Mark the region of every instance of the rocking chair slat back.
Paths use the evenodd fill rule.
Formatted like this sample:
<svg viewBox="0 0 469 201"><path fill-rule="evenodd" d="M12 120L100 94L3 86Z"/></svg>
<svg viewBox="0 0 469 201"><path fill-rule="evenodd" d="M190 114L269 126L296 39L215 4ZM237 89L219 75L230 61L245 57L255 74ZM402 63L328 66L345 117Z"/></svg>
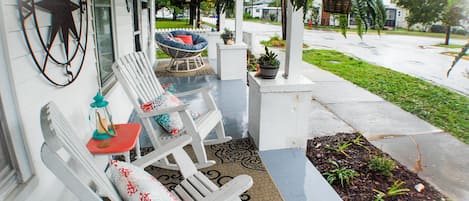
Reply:
<svg viewBox="0 0 469 201"><path fill-rule="evenodd" d="M76 195L80 195L79 198L87 197L87 200L103 200L97 194L103 197L107 197L113 200L121 200L119 196L103 171L97 168L92 156L82 141L78 137L70 125L54 103L47 103L41 110L41 121L42 131L45 141L41 150L41 156L46 166L54 172L60 180L65 181L65 185ZM91 191L93 188L95 192ZM62 152L65 151L66 155Z"/></svg>
<svg viewBox="0 0 469 201"><path fill-rule="evenodd" d="M123 85L124 88L128 94L133 94L133 101L135 109L140 109L140 104L148 102L153 100L165 92L161 85L157 79L155 73L147 66L151 66L149 62L143 54L143 52L138 52L134 54L130 54L120 58L113 66L114 70L120 81L125 82Z"/></svg>

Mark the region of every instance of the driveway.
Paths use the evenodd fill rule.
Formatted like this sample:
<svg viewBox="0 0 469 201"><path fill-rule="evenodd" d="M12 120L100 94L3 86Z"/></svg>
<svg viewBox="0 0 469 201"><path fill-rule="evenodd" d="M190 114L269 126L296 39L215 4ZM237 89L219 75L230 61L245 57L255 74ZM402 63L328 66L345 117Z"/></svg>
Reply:
<svg viewBox="0 0 469 201"><path fill-rule="evenodd" d="M366 34L362 40L354 33L349 33L346 39L340 33L327 31L305 30L304 35L304 42L312 48L321 49L333 49L375 64L417 77L424 79L437 84L451 89L462 94L469 95L469 61L461 60L452 72L451 76L446 78L446 72L448 68L452 63L453 57L440 54L446 51L459 51L459 49L450 49L435 47L431 45L442 43L444 39L440 38L421 37L396 35L386 35ZM277 25L264 24L251 22L243 22L243 31L251 32L255 34L255 41L265 40L276 34L281 36L281 27ZM226 19L226 27L234 30L234 20ZM256 41L257 46L253 49L255 53L262 53L264 48ZM450 43L459 44L465 44L465 40L452 39ZM204 21L214 23L214 18L204 18Z"/></svg>

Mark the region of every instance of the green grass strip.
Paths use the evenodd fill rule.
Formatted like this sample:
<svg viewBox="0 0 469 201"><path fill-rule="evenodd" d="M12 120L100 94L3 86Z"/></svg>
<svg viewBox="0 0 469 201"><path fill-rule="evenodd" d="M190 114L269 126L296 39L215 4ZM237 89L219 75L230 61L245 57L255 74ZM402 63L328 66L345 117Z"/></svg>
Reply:
<svg viewBox="0 0 469 201"><path fill-rule="evenodd" d="M155 23L157 29L177 28L192 28L192 24L191 26L188 22L188 19L178 19L174 21L171 19L156 19Z"/></svg>
<svg viewBox="0 0 469 201"><path fill-rule="evenodd" d="M401 73L379 66L373 65L363 61L347 56L342 53L331 50L308 50L303 52L303 60L335 74L377 95L428 122L448 132L465 143L469 145L469 98L439 86L434 85L426 81Z"/></svg>
<svg viewBox="0 0 469 201"><path fill-rule="evenodd" d="M444 44L434 44L436 45L432 45L437 47L452 48L463 48L464 46L465 45L453 44L446 45Z"/></svg>

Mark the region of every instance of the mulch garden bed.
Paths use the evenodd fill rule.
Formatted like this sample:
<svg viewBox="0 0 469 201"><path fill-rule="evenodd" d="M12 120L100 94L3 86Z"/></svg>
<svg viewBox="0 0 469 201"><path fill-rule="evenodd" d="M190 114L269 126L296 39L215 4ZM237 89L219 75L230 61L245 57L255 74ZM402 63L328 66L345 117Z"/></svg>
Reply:
<svg viewBox="0 0 469 201"><path fill-rule="evenodd" d="M361 200L370 201L375 200L378 193L376 190L386 193L391 186L397 181L405 182L398 188L410 190L401 195L386 196L382 199L387 201L396 200L408 201L419 200L446 200L445 196L439 192L433 187L397 161L395 161L395 168L392 172L392 175L388 177L384 176L382 172L370 170L368 165L370 160L375 156L384 157L392 160L392 158L375 147L358 133L340 133L333 136L318 137L308 141L307 145L307 156L309 159L326 179L325 173L330 172L335 169L346 168L355 170L359 175L353 178L348 185L345 182L343 188L338 179L331 185L344 201L354 201ZM346 149L342 149L345 154L337 150L337 147L347 142L350 144ZM413 187L419 183L424 185L423 191L419 192ZM357 145L357 136L358 138L361 145ZM335 165L333 161L339 166L339 168Z"/></svg>

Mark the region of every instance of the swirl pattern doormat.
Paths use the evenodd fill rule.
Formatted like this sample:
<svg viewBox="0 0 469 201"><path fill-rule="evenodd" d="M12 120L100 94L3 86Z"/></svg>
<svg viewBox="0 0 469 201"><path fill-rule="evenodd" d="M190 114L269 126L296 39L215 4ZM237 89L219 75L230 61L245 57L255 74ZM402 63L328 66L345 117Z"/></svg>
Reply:
<svg viewBox="0 0 469 201"><path fill-rule="evenodd" d="M272 179L261 160L254 144L250 138L243 138L234 140L221 144L206 146L207 156L209 160L215 160L216 164L210 167L202 169L201 170L204 174L216 184L220 186L226 183L236 176L242 174L246 174L252 177L254 182L253 186L240 197L242 201L283 201L283 199ZM150 166L144 169L154 176L164 185L169 189L174 189L183 179L181 175L178 171L167 170L152 166ZM191 147L187 146L184 149L193 157L194 155ZM143 148L143 154L152 150L154 148Z"/></svg>

